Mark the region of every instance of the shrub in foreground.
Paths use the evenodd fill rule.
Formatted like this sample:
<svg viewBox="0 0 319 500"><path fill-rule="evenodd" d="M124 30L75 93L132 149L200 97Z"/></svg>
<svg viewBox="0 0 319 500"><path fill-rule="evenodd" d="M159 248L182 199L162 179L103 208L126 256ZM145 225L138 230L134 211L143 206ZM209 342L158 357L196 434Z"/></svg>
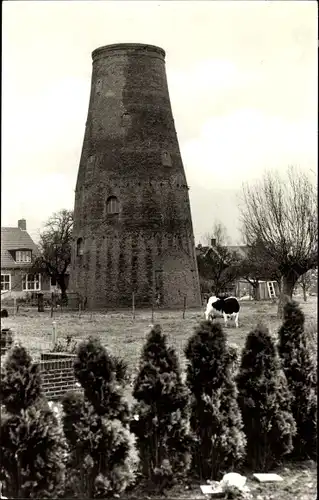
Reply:
<svg viewBox="0 0 319 500"><path fill-rule="evenodd" d="M59 352L75 354L77 350L77 342L73 339L72 335L68 335L65 339L59 339L52 348L50 352Z"/></svg>
<svg viewBox="0 0 319 500"><path fill-rule="evenodd" d="M17 345L8 351L2 371L0 391L0 403L6 406L7 411L13 414L21 413L19 412L28 408L38 401L42 397L41 384L41 378L38 366L33 364L30 356L24 347Z"/></svg>
<svg viewBox="0 0 319 500"><path fill-rule="evenodd" d="M284 308L284 320L279 332L279 341L278 348L284 370L292 397L292 411L297 427L297 433L293 440L294 448L292 452L293 457L300 460L307 459L316 459L317 455L317 373L310 336L305 331L304 324L305 318L303 313L296 302L292 301L286 304Z"/></svg>
<svg viewBox="0 0 319 500"><path fill-rule="evenodd" d="M133 395L137 402L133 408L134 418L130 427L137 437L137 440L143 475L158 485L159 489L169 485L172 478L177 478L186 473L190 463L190 438L189 434L188 411L189 395L186 387L181 378L181 371L177 356L173 348L167 345L167 337L162 334L160 325L155 325L152 329L143 348L138 373L134 384Z"/></svg>
<svg viewBox="0 0 319 500"><path fill-rule="evenodd" d="M70 393L65 396L63 402L63 428L70 449L67 480L69 486L67 495L77 498L104 498L113 496L122 492L135 481L138 458L135 446L135 438L129 429L130 414L127 403L123 395L123 378L125 374L124 365L110 355L97 339L90 338L79 346L74 366L75 374L84 389L84 395L74 393Z"/></svg>
<svg viewBox="0 0 319 500"><path fill-rule="evenodd" d="M123 387L126 374L125 364L120 362L120 360L108 352L101 344L99 339L90 337L89 340L82 342L79 346L74 364L74 373L84 390L84 394L87 399L93 406L99 415L105 415L109 418L118 419L125 423L129 423L130 419L130 414L127 401L123 395Z"/></svg>
<svg viewBox="0 0 319 500"><path fill-rule="evenodd" d="M237 373L239 368L241 356L241 349L238 345L231 343L227 342L228 354L229 356L231 373L232 373L235 377Z"/></svg>
<svg viewBox="0 0 319 500"><path fill-rule="evenodd" d="M1 478L4 482L6 495L10 498L55 498L63 491L65 446L62 433L55 417L41 391L41 380L37 365L32 364L31 358L23 347L17 345L9 352L2 371L1 396L1 403L5 409L1 413L1 438L0 442L1 462Z"/></svg>
<svg viewBox="0 0 319 500"><path fill-rule="evenodd" d="M281 368L280 361L276 347L266 327L259 325L248 335L243 352L239 372L237 376L238 400L242 414L245 432L247 439L247 450L246 463L256 471L267 471L280 462L281 458L292 450L292 440L296 431L295 422L292 415L290 406L291 400L286 378Z"/></svg>
<svg viewBox="0 0 319 500"><path fill-rule="evenodd" d="M240 413L237 402L237 391L233 376L234 352L227 345L224 331L220 325L205 320L195 330L186 347L185 352L187 360L187 383L192 395L191 412L190 421L195 440L192 469L203 479L219 480L224 472L228 472L240 464L244 456L246 442Z"/></svg>

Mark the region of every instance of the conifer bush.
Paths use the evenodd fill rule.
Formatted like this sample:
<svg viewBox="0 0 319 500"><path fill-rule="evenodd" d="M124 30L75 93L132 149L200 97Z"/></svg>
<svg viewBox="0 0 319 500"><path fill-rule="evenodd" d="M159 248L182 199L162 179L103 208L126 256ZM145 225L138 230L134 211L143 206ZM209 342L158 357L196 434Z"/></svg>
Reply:
<svg viewBox="0 0 319 500"><path fill-rule="evenodd" d="M246 460L247 464L256 471L266 472L279 463L284 455L288 454L293 449L292 440L296 430L295 422L291 412L291 397L289 392L286 378L282 370L276 346L266 327L259 324L247 337L243 351L238 375L236 379L238 390L238 400L242 415L247 442L247 451Z"/></svg>
<svg viewBox="0 0 319 500"><path fill-rule="evenodd" d="M310 337L304 327L305 318L303 313L299 306L296 302L292 301L286 304L284 308L284 320L279 332L279 340L278 347L279 353L292 397L292 411L297 427L297 433L293 439L294 448L292 452L293 457L300 460L317 458L317 373L315 361L313 355L313 348Z"/></svg>
<svg viewBox="0 0 319 500"><path fill-rule="evenodd" d="M38 367L32 364L32 360L23 346L15 346L9 353L2 369L0 396L3 411L1 411L1 438L0 442L1 464L1 477L5 485L5 494L10 498L55 498L63 492L65 447L62 431L59 427L56 419L41 391L41 379Z"/></svg>
<svg viewBox="0 0 319 500"><path fill-rule="evenodd" d="M138 462L138 457L135 445L135 437L129 430L130 414L127 402L123 394L123 381L125 377L125 365L117 358L109 354L98 339L91 338L79 345L74 367L75 375L84 389L84 394L68 393L63 400L63 428L69 447L68 473L67 478L68 487L67 494L75 498L105 498L119 494L134 483Z"/></svg>
<svg viewBox="0 0 319 500"><path fill-rule="evenodd" d="M84 390L84 394L87 399L93 406L98 414L102 415L106 415L110 418L117 418L127 424L130 420L130 414L128 404L123 395L123 387L126 377L126 368L125 363L118 358L108 352L102 345L99 339L90 337L88 341L82 342L79 346L74 364L74 372L76 377Z"/></svg>
<svg viewBox="0 0 319 500"><path fill-rule="evenodd" d="M167 337L162 333L160 325L155 325L150 332L141 354L138 373L134 382L133 395L137 402L134 406L132 412L134 416L131 423L131 429L136 435L143 477L151 481L160 490L170 486L173 480L183 476L187 471L190 464L190 451L191 441L189 433L189 396L186 385L182 382L180 365L175 350L167 345Z"/></svg>
<svg viewBox="0 0 319 500"><path fill-rule="evenodd" d="M192 468L201 479L219 480L224 472L228 472L241 463L245 453L245 436L242 430L243 426L241 416L237 402L237 391L233 375L234 350L227 346L225 334L220 325L204 320L199 326L195 328L195 332L186 345L185 352L187 360L187 384L192 395L190 424L195 439Z"/></svg>
<svg viewBox="0 0 319 500"><path fill-rule="evenodd" d="M32 359L24 347L17 345L12 348L8 353L2 371L0 391L0 398L1 404L5 405L7 411L14 414L26 409L36 403L42 397L41 388L41 376L37 365L32 364Z"/></svg>
<svg viewBox="0 0 319 500"><path fill-rule="evenodd" d="M241 349L238 345L231 343L227 342L228 352L231 364L231 373L235 376L237 373L239 368L241 355Z"/></svg>

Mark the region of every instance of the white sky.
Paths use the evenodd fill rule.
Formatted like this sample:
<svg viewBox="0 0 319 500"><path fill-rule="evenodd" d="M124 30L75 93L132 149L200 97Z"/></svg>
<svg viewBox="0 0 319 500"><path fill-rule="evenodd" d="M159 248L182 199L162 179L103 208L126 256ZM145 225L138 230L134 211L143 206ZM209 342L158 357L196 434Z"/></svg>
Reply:
<svg viewBox="0 0 319 500"><path fill-rule="evenodd" d="M196 243L212 227L215 218L227 227L232 244L239 243L237 198L242 182L257 179L265 169L277 168L284 171L290 163L309 171L317 172L318 66L317 2L313 1L150 1L119 1L15 1L3 2L2 59L2 226L16 226L18 218L26 217L28 231L35 238L48 217L60 208L73 208L75 186L88 107L92 64L91 53L98 46L121 42L138 42L159 45L166 51L166 66L171 102L184 165L188 179Z"/></svg>

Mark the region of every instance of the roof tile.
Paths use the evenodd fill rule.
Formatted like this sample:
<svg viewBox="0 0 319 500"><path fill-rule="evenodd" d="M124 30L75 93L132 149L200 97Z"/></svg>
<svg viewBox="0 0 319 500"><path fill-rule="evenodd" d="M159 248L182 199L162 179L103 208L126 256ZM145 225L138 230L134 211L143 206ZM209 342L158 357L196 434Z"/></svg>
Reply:
<svg viewBox="0 0 319 500"><path fill-rule="evenodd" d="M30 263L16 263L11 254L8 250L18 250L20 249L31 250L33 254L39 254L39 250L28 233L20 228L8 227L1 227L1 269L6 268L16 268L27 267Z"/></svg>

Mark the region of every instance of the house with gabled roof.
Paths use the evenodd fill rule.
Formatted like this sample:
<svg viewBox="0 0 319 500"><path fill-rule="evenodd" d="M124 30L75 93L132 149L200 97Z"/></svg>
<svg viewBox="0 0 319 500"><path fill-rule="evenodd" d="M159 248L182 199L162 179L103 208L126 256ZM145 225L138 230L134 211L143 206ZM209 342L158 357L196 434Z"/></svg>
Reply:
<svg viewBox="0 0 319 500"><path fill-rule="evenodd" d="M196 247L196 255L199 256L199 255L204 256L208 255L211 252L215 252L217 256L221 257L220 256L216 245L216 240L217 239L213 238L211 240L211 244L207 246L204 246L200 244ZM232 253L236 253L239 258L245 258L247 255L249 246L245 245L231 245L233 246L226 245L225 247L228 251Z"/></svg>
<svg viewBox="0 0 319 500"><path fill-rule="evenodd" d="M37 246L27 232L25 219L18 220L18 227L1 227L1 296L10 297L22 297L28 294L43 291L50 291L50 279L40 274L30 274L29 270L33 257L39 255L39 251Z"/></svg>
<svg viewBox="0 0 319 500"><path fill-rule="evenodd" d="M226 289L220 292L220 296L224 294L229 295L241 296L249 293L248 289L250 288L247 282L243 280L235 280L235 282L229 284ZM210 245L204 246L200 244L196 247L196 256L204 258L208 256L212 253L216 255L218 259L222 259L216 243L216 239L212 237ZM226 245L222 247L225 248L231 253L236 254L239 259L243 259L247 256L248 247L243 245L233 246Z"/></svg>
<svg viewBox="0 0 319 500"><path fill-rule="evenodd" d="M237 279L234 283L230 284L224 292L227 294L231 294L238 297L247 296L254 296L254 290L252 284L244 279ZM205 257L212 252L216 254L221 260L222 258L216 245L216 239L212 237L210 246L203 246L199 244L196 248L196 257L200 256ZM225 247L231 253L236 254L239 259L244 259L247 257L249 249L248 245L226 245ZM258 281L259 295L260 299L267 299L271 298L266 279ZM277 282L271 281L275 294L278 298L279 294L279 286Z"/></svg>

